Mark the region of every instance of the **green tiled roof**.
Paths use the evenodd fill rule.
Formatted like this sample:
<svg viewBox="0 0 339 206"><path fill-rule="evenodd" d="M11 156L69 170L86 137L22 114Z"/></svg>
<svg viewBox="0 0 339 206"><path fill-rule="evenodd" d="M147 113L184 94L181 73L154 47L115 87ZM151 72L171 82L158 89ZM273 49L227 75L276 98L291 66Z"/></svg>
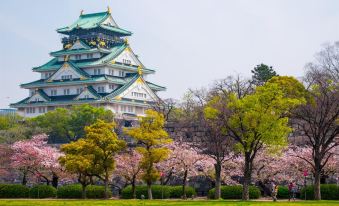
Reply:
<svg viewBox="0 0 339 206"><path fill-rule="evenodd" d="M111 52L107 49L99 48L91 48L89 49L81 49L65 50L65 49L49 53L51 54L49 55L56 57L65 55L78 54L94 53L96 52L105 53L109 53Z"/></svg>
<svg viewBox="0 0 339 206"><path fill-rule="evenodd" d="M126 78L111 76L103 75L99 75L101 76L94 76L87 79L76 79L70 80L56 81L48 82L43 79L42 79L32 82L24 84L21 84L21 87L26 88L32 88L49 86L68 85L88 84L92 83L107 82L113 83L121 85L126 83Z"/></svg>
<svg viewBox="0 0 339 206"><path fill-rule="evenodd" d="M67 62L74 70L75 71L79 74L86 77L90 77L90 75L89 74L85 72L76 65L71 62L73 61L69 61Z"/></svg>
<svg viewBox="0 0 339 206"><path fill-rule="evenodd" d="M96 28L101 28L105 30L120 34L121 35L131 35L132 33L126 30L120 28L115 25L106 25L102 24L107 18L111 17L110 13L108 12L99 12L101 13L84 14L80 15L78 19L72 24L68 26L61 28L57 29L57 32L64 34L68 34L71 32L76 29L87 29L85 30Z"/></svg>
<svg viewBox="0 0 339 206"><path fill-rule="evenodd" d="M165 91L166 89L166 87L161 86L147 81L146 82L148 85L152 90L161 91Z"/></svg>
<svg viewBox="0 0 339 206"><path fill-rule="evenodd" d="M102 98L101 97L97 92L92 86L88 86L87 88L89 92L93 95L98 98Z"/></svg>
<svg viewBox="0 0 339 206"><path fill-rule="evenodd" d="M40 89L37 91L39 95L43 97L46 101L50 101L52 99L41 89Z"/></svg>
<svg viewBox="0 0 339 206"><path fill-rule="evenodd" d="M129 45L123 44L122 45L118 45L114 47L109 50L110 53L103 57L99 59L92 59L76 60L72 60L73 64L80 68L99 65L107 64L132 72L137 72L138 70L137 66L120 64L118 63L112 64L111 61L124 51L127 47ZM55 58L45 64L38 67L33 68L33 71L39 72L48 71L54 71L60 68L61 66L64 62L63 61L59 61ZM155 73L155 71L151 69L145 68L143 68L143 73L148 74Z"/></svg>
<svg viewBox="0 0 339 206"><path fill-rule="evenodd" d="M82 67L98 65L105 63L119 55L127 46L126 44L123 44L112 47L108 52L110 53L105 56L99 59L92 59L76 60L74 61L73 59L73 63L77 66L81 68ZM32 70L38 72L47 71L52 71L58 69L63 63L63 61L58 61L58 58L54 58L48 62L47 63L37 67L32 68L34 69Z"/></svg>
<svg viewBox="0 0 339 206"><path fill-rule="evenodd" d="M113 91L113 92L106 96L106 98L111 98L116 96L120 94L133 84L139 77L139 75L135 75L132 79L121 87Z"/></svg>

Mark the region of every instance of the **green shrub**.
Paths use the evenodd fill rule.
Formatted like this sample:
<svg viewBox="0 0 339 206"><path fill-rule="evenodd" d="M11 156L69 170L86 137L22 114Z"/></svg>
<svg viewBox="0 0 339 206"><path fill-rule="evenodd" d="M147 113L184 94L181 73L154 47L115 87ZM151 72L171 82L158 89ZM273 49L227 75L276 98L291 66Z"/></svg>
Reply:
<svg viewBox="0 0 339 206"><path fill-rule="evenodd" d="M221 198L226 199L241 199L242 197L242 186L240 185L236 185L238 186L222 186L221 189ZM250 186L249 189L249 193L250 199L257 199L259 198L261 194L260 190L256 187L254 186ZM208 192L208 198L213 199L214 199L215 189L215 187Z"/></svg>
<svg viewBox="0 0 339 206"><path fill-rule="evenodd" d="M170 198L181 198L183 195L183 190L182 186L171 186L170 189ZM186 196L189 198L193 197L191 196L196 196L196 192L194 188L190 186L186 186Z"/></svg>
<svg viewBox="0 0 339 206"><path fill-rule="evenodd" d="M339 186L338 186L334 184L322 184L320 190L321 188L321 198L324 200L339 200ZM313 200L314 198L314 186L307 186L306 189L306 198L309 200ZM301 199L305 199L305 188L303 188L300 193L300 197Z"/></svg>
<svg viewBox="0 0 339 206"><path fill-rule="evenodd" d="M152 185L152 191L153 199L161 199L162 197L165 199L170 198L171 190L171 186ZM144 195L146 200L148 198L147 187L146 185L139 185L137 186L136 187L136 197L139 199L141 199L141 195ZM132 199L132 187L130 186L128 186L124 188L121 193L121 198L124 199Z"/></svg>
<svg viewBox="0 0 339 206"><path fill-rule="evenodd" d="M278 186L278 189L277 198L281 198L285 199L289 198L289 192L288 187L284 186Z"/></svg>
<svg viewBox="0 0 339 206"><path fill-rule="evenodd" d="M2 184L0 187L0 198L25 198L29 197L29 188L25 186L17 184Z"/></svg>
<svg viewBox="0 0 339 206"><path fill-rule="evenodd" d="M67 198L65 199L71 198L75 198L77 199L82 198L82 188L80 184L75 184L71 185L67 185L59 187L57 191L57 197L60 198Z"/></svg>
<svg viewBox="0 0 339 206"><path fill-rule="evenodd" d="M63 186L58 188L57 195L58 198L75 198L77 199L82 198L82 186L79 184L72 184L74 185L69 185ZM86 197L90 199L95 199L104 198L105 196L104 190L104 186L90 185L89 184L86 188ZM111 197L112 194L110 188L108 191L109 195L107 196Z"/></svg>
<svg viewBox="0 0 339 206"><path fill-rule="evenodd" d="M87 198L94 199L106 198L105 197L105 187L103 186L94 185L90 185L86 187L86 192ZM109 187L107 193L108 193L108 197L111 197L112 195L112 193Z"/></svg>
<svg viewBox="0 0 339 206"><path fill-rule="evenodd" d="M51 186L47 185L36 185L30 189L30 197L33 198L52 198L56 197L57 191L57 189Z"/></svg>

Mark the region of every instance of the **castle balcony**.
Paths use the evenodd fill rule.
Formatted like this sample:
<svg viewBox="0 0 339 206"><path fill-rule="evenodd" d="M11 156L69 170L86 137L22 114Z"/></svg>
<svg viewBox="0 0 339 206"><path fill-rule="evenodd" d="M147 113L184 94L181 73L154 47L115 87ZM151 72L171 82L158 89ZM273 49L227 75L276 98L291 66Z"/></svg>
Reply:
<svg viewBox="0 0 339 206"><path fill-rule="evenodd" d="M110 45L123 43L124 41L124 39L114 36L108 35L101 33L92 32L92 33L83 34L75 35L65 36L61 38L61 42L65 45L66 44L73 43L78 39L80 39L86 41L90 41L99 39L106 42Z"/></svg>

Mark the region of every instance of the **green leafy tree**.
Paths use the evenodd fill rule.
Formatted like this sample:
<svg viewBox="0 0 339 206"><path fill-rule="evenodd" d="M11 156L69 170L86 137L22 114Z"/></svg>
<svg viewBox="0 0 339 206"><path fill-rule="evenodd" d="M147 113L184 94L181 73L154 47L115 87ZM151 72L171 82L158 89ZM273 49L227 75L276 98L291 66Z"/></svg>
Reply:
<svg viewBox="0 0 339 206"><path fill-rule="evenodd" d="M142 145L136 148L138 152L142 155L142 159L140 164L143 171L143 180L147 183L148 195L149 199L153 199L152 195L151 184L155 181L160 177L159 172L155 167L155 164L167 159L170 152L168 148L164 147L165 145L170 143L172 140L164 129L164 125L165 121L163 115L155 111L151 110L146 110L146 116L140 118L140 123L139 127L132 128L124 130L127 134L136 139Z"/></svg>
<svg viewBox="0 0 339 206"><path fill-rule="evenodd" d="M244 178L243 187L243 200L249 200L249 186L251 182L254 160L259 150L266 149L272 152L277 152L282 148L287 145L287 136L292 130L288 124L288 114L290 110L298 105L302 104L305 100L303 96L294 96L297 94L304 94L304 89L300 82L291 77L275 77L262 86L257 87L254 93L246 95L240 99L236 94L232 93L226 98L217 95L211 100L205 108L205 115L207 119L219 121L223 126L222 131L235 141L235 149L243 154L245 160L243 174ZM301 91L290 94L286 91L293 91L293 89L287 87L300 88Z"/></svg>
<svg viewBox="0 0 339 206"><path fill-rule="evenodd" d="M49 136L49 141L52 142L68 142L70 138L69 131L71 128L70 124L71 116L70 118L71 113L70 111L64 108L57 108L56 110L52 111L50 111L42 115L40 115L32 119L31 121L44 130Z"/></svg>
<svg viewBox="0 0 339 206"><path fill-rule="evenodd" d="M115 161L114 156L120 151L126 147L125 141L119 140L117 135L114 131L115 123L107 123L101 120L97 120L95 123L85 128L86 135L84 140L86 141L87 147L85 152L89 154L94 156L95 167L97 171L99 171L97 176L104 181L105 185L105 198L108 199L108 186L110 174L115 168ZM102 173L102 175L98 174Z"/></svg>
<svg viewBox="0 0 339 206"><path fill-rule="evenodd" d="M259 64L261 65L258 65L252 70L251 71L253 75L252 76L252 80L254 84L258 86L262 85L270 79L275 76L278 76L278 74L274 71L272 66L270 66L263 64Z"/></svg>
<svg viewBox="0 0 339 206"><path fill-rule="evenodd" d="M86 104L85 105L73 106L70 111L70 119L69 123L70 131L69 133L72 140L75 140L85 135L85 131L84 129L85 127L93 124L99 119L103 120L103 121L111 123L114 119L114 117L113 113L109 110L107 110L102 107L94 107L90 105Z"/></svg>
<svg viewBox="0 0 339 206"><path fill-rule="evenodd" d="M14 127L18 125L22 120L23 122L23 117L22 117L18 115L0 115L0 130L6 130Z"/></svg>
<svg viewBox="0 0 339 206"><path fill-rule="evenodd" d="M13 143L20 140L29 139L33 136L44 132L44 130L31 123L30 119L25 119L22 117L18 115L7 115L5 116L0 116L0 143L12 144Z"/></svg>
<svg viewBox="0 0 339 206"><path fill-rule="evenodd" d="M49 134L49 141L55 143L63 143L68 142L72 140L76 140L85 135L85 127L95 123L98 118L106 122L113 122L113 118L114 116L112 112L101 107L94 107L85 103L84 105L74 106L69 109L62 108L58 108L54 111L50 111L42 115L36 117L31 120L34 123L39 127L43 128L45 133Z"/></svg>
<svg viewBox="0 0 339 206"><path fill-rule="evenodd" d="M92 177L97 177L105 183L105 197L108 198L108 192L109 174L115 169L115 162L114 155L121 150L126 147L125 141L117 139L118 137L114 131L115 123L107 123L101 120L97 120L95 123L89 126L85 127L85 137L71 143L63 145L61 149L65 154L65 156L60 158L60 163L70 172L78 174L78 181L82 184L84 193L87 185L90 184Z"/></svg>
<svg viewBox="0 0 339 206"><path fill-rule="evenodd" d="M59 160L61 165L65 167L65 169L69 172L77 175L78 177L78 181L82 186L82 196L85 200L86 196L86 187L90 184L91 176L94 172L96 170L94 157L93 155L86 152L88 143L83 139L79 139L78 141L69 143L61 146L61 151L65 153L65 155L61 157L60 158Z"/></svg>

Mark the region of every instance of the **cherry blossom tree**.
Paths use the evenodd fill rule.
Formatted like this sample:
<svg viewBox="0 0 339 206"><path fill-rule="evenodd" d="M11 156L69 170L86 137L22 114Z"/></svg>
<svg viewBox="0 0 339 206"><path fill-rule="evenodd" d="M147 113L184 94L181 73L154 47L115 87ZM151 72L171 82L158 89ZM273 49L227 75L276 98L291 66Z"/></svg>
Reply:
<svg viewBox="0 0 339 206"><path fill-rule="evenodd" d="M63 171L58 161L59 157L62 156L58 149L47 145L48 136L44 134L40 134L32 137L32 139L15 142L11 147L13 151L13 155L11 157L11 166L21 172L23 176L22 179L22 183L24 186L27 182L27 178L28 174L32 174L35 177L39 179L44 179L48 185L52 182L53 186L57 187L58 180L60 175Z"/></svg>
<svg viewBox="0 0 339 206"><path fill-rule="evenodd" d="M169 168L174 168L177 176L182 178L183 198L186 199L186 189L187 181L188 177L199 175L198 174L202 165L203 161L206 157L206 155L202 155L197 151L190 145L186 143L180 142L174 142L174 143L169 146L169 147L172 151L172 152L168 161L171 167Z"/></svg>
<svg viewBox="0 0 339 206"><path fill-rule="evenodd" d="M130 151L117 155L115 159L116 161L116 167L114 173L116 176L120 176L121 177L126 181L126 185L131 185L132 187L132 192L134 200L136 197L136 191L135 187L137 182L141 177L142 170L140 164L142 157L139 153L132 149Z"/></svg>

